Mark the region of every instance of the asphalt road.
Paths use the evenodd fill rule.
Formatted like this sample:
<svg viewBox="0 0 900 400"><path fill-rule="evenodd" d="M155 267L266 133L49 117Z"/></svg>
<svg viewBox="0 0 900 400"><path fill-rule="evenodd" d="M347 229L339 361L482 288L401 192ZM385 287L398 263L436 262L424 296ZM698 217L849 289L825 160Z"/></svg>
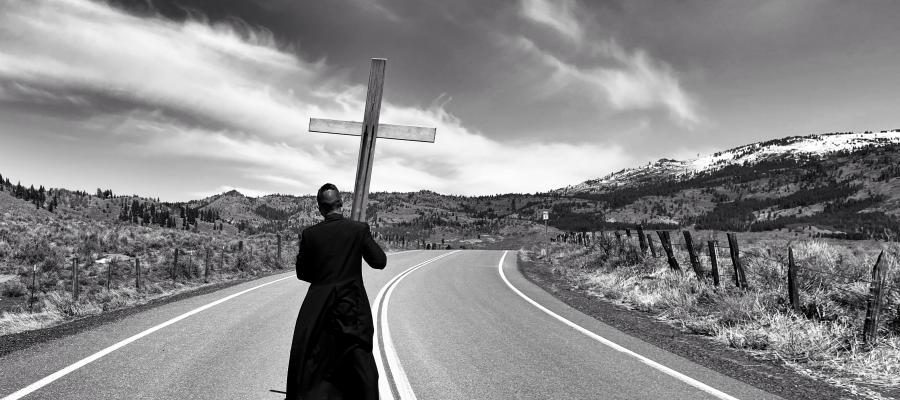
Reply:
<svg viewBox="0 0 900 400"><path fill-rule="evenodd" d="M389 255L388 267L383 271L368 270L363 274L376 317L379 362L383 368L382 397L430 399L617 399L667 398L678 399L728 398L756 399L777 397L717 373L624 334L569 307L526 280L515 268L515 252L491 251L414 251ZM0 358L0 399L279 399L284 397L269 390L283 390L292 330L307 285L286 273L164 305L70 336L36 345Z"/></svg>

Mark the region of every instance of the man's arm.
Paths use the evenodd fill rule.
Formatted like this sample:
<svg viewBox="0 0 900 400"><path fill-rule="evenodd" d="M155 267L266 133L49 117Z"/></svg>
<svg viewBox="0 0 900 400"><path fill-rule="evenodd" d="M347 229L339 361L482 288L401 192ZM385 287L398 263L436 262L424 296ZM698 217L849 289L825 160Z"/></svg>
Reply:
<svg viewBox="0 0 900 400"><path fill-rule="evenodd" d="M303 281L310 282L310 278L305 270L306 263L305 260L308 260L309 253L309 249L307 247L307 241L304 235L301 234L299 246L299 250L297 255L295 269L298 279Z"/></svg>
<svg viewBox="0 0 900 400"><path fill-rule="evenodd" d="M362 252L363 258L367 264L376 269L384 269L387 262L386 254L374 240L371 234L370 227L366 223L363 235Z"/></svg>

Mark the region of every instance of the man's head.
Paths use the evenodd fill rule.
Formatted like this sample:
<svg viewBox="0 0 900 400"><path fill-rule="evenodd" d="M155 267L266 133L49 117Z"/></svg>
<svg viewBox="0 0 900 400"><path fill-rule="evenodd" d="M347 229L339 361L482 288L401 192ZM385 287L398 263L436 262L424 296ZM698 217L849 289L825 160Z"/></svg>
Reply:
<svg viewBox="0 0 900 400"><path fill-rule="evenodd" d="M342 205L340 193L335 185L330 183L326 183L317 191L317 203L321 214L325 216L333 212L340 212Z"/></svg>

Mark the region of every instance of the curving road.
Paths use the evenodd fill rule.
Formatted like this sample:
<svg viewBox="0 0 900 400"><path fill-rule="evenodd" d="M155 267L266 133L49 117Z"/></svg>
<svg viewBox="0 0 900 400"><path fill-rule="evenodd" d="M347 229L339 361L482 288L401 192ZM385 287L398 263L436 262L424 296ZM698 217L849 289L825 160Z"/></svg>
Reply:
<svg viewBox="0 0 900 400"><path fill-rule="evenodd" d="M364 276L376 316L379 363L382 370L382 398L409 399L633 399L666 397L678 399L731 398L756 399L777 397L707 369L624 334L569 307L526 280L516 269L515 252L491 251L416 251L391 254L385 271L366 270ZM270 390L282 390L294 322L307 286L290 274L270 277L158 307L64 338L43 343L0 357L0 399L279 399L284 397Z"/></svg>

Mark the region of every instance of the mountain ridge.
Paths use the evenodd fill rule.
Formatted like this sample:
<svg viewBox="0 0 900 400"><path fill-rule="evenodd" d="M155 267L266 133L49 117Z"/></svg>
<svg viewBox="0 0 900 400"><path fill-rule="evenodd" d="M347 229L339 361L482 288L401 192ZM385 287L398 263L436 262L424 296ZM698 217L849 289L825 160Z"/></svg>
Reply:
<svg viewBox="0 0 900 400"><path fill-rule="evenodd" d="M617 229L639 223L662 229L681 227L730 231L781 230L847 238L900 237L900 129L890 131L796 136L745 145L688 161L665 159L644 166L618 171L604 177L544 193L479 196L442 195L432 191L371 193L367 213L371 226L387 234L414 236L454 235L461 237L477 236L479 232L496 231L501 224L544 224L540 219L541 210L551 209L549 225L571 231ZM11 184L7 178L0 187L39 210L59 208L61 213L93 220L202 231L252 234L262 232L294 232L320 221L314 195L301 196L278 194L250 197L233 190L186 202L162 202L151 197L121 196L98 189L97 195L63 189L33 189Z"/></svg>
<svg viewBox="0 0 900 400"><path fill-rule="evenodd" d="M857 132L840 132L787 137L742 145L726 150L684 161L664 158L644 166L628 168L577 184L554 190L554 192L595 193L652 180L682 179L698 173L720 169L730 165L745 163L753 164L774 157L824 155L834 152L852 150L873 146L877 147L900 143L900 129L890 130Z"/></svg>

